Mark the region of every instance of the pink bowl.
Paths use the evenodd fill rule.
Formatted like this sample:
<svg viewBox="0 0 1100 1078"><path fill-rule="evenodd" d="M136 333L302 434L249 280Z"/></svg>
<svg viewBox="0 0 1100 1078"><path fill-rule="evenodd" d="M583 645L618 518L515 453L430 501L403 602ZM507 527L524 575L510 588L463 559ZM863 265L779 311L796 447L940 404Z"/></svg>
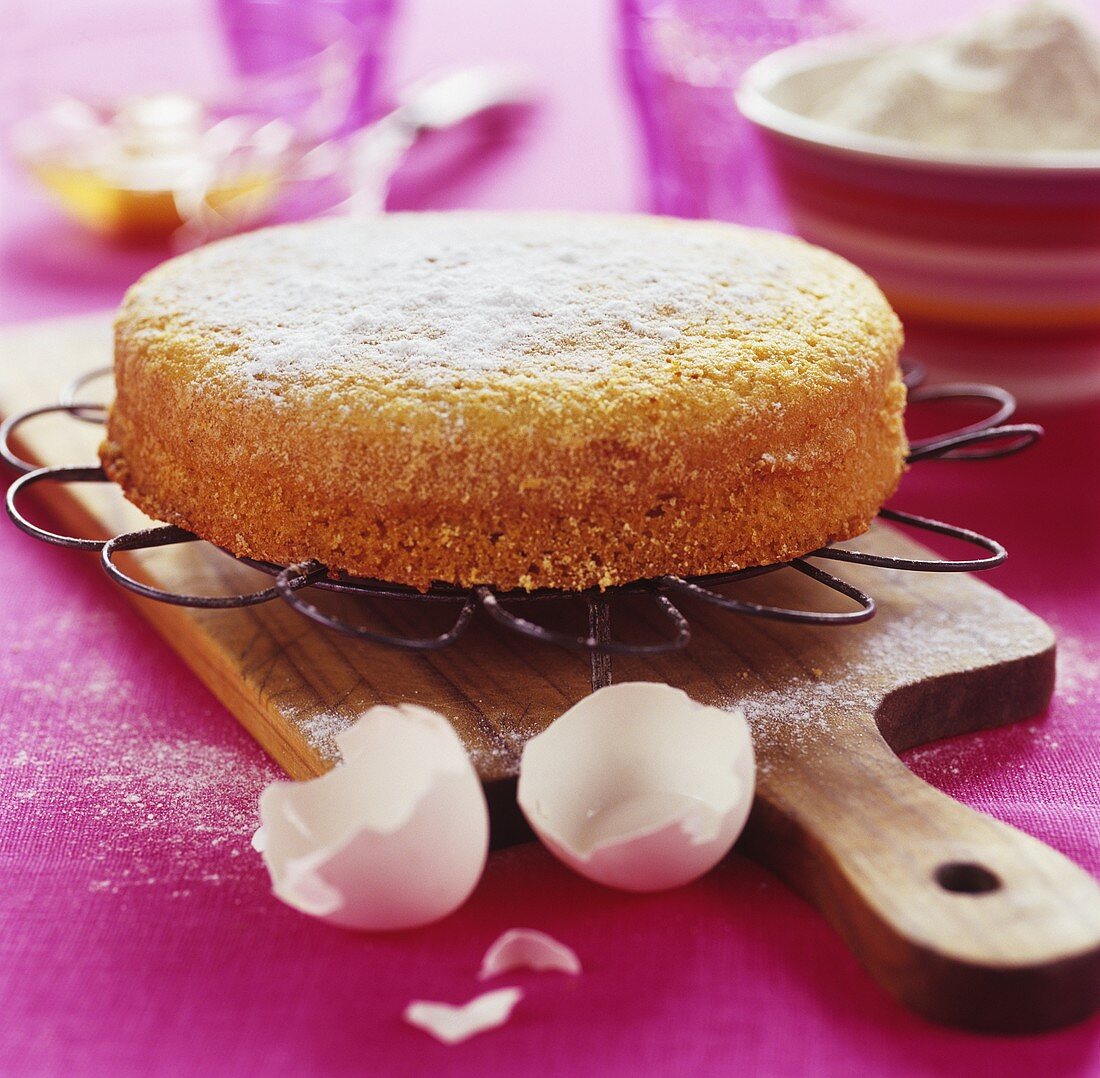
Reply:
<svg viewBox="0 0 1100 1078"><path fill-rule="evenodd" d="M800 115L795 108L866 62L875 47L864 38L807 42L770 54L747 71L736 96L740 109L761 133L797 230L807 239L842 254L874 276L906 324L912 351L931 365L950 366L953 373L998 378L1032 399L1076 395L1086 389L1100 391L1100 152L1019 153L946 150L840 129Z"/></svg>

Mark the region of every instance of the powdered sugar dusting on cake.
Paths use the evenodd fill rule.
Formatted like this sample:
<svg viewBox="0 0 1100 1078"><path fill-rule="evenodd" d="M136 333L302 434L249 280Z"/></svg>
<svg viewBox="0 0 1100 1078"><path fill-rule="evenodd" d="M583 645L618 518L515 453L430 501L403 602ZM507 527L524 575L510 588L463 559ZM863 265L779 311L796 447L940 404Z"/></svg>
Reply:
<svg viewBox="0 0 1100 1078"><path fill-rule="evenodd" d="M783 253L731 240L731 233L704 227L669 227L636 219L558 215L420 214L365 220L332 220L311 227L269 230L201 249L146 286L233 357L231 366L259 393L300 374L347 376L361 363L411 385L445 384L476 373L552 369L564 376L603 370L620 355L643 361L674 349L687 327L733 318L746 327L774 310L776 290L788 276Z"/></svg>

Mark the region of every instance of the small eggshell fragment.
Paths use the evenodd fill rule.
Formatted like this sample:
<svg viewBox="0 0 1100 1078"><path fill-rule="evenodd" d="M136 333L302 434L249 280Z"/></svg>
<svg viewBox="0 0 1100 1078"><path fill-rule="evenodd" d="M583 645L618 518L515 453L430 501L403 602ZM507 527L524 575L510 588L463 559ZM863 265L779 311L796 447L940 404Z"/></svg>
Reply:
<svg viewBox="0 0 1100 1078"><path fill-rule="evenodd" d="M704 874L726 855L743 828L754 797L754 761L750 731L742 713L698 704L681 691L664 684L636 682L607 686L580 701L524 746L517 796L520 807L538 837L566 864L593 881L631 891L655 891L683 885Z"/></svg>
<svg viewBox="0 0 1100 1078"><path fill-rule="evenodd" d="M440 1002L414 1001L407 1006L403 1016L406 1022L423 1030L445 1044L456 1044L484 1031L501 1026L508 1021L515 1006L523 996L522 990L514 986L495 990L479 995L464 1005L456 1006Z"/></svg>
<svg viewBox="0 0 1100 1078"><path fill-rule="evenodd" d="M489 948L484 956L478 978L484 980L518 968L540 971L559 971L578 976L582 971L581 963L573 950L545 933L533 929L515 928L503 933Z"/></svg>
<svg viewBox="0 0 1100 1078"><path fill-rule="evenodd" d="M489 835L488 811L482 787L457 734L443 716L419 706L373 707L336 739L344 762L322 777L304 782L275 782L260 795L261 826L253 841L270 871L275 895L290 906L344 927L372 930L406 929L436 921L462 905L477 883L486 863Z"/></svg>

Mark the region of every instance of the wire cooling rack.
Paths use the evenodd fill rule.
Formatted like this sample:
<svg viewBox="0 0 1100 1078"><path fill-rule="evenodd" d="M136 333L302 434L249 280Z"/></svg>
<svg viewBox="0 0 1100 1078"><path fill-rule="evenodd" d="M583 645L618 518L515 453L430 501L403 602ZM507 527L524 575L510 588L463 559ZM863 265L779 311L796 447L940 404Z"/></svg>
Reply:
<svg viewBox="0 0 1100 1078"><path fill-rule="evenodd" d="M285 566L243 558L238 560L271 576L271 585L252 592L225 596L186 595L156 588L126 573L116 560L118 554L202 541L197 535L173 525L156 526L100 540L59 534L30 521L20 508L22 499L33 486L111 481L99 465L38 467L20 457L12 446L16 431L25 423L45 414L62 413L80 422L104 424L108 412L105 405L79 399L91 382L110 376L111 368L98 368L70 382L56 403L13 415L0 426L0 456L22 475L10 485L5 505L15 526L37 539L57 546L99 552L102 567L115 583L150 600L186 607L225 610L280 600L317 624L345 635L403 649L432 652L458 642L480 612L513 634L591 654L593 688L611 683L611 655L666 653L689 645L692 625L674 600L693 598L733 614L821 626L843 626L872 619L876 605L870 595L813 563L835 561L909 572L966 572L989 569L1004 561L1007 552L997 541L963 527L886 508L879 510L880 518L968 543L983 553L968 559L903 558L829 545L783 563L697 577L667 575L600 590L565 592L554 589L499 591L485 584L467 588L437 583L424 592L394 583L330 572L320 561L309 560ZM998 386L964 383L923 387L924 370L910 365L904 374L911 404L964 399L987 403L994 409L984 418L944 434L912 442L907 460L910 465L933 461L982 461L1008 456L1031 446L1044 432L1035 424L1009 422L1016 408L1014 397ZM447 605L458 611L447 629L433 636L413 637L382 631L321 609L307 596L310 591L334 593L365 600ZM786 569L792 569L851 602L851 610L827 612L761 604L719 593L718 587ZM621 597L641 598L654 604L665 632L659 640L639 643L614 637L610 611ZM511 609L515 603L568 598L587 604L588 630L583 636L549 627Z"/></svg>

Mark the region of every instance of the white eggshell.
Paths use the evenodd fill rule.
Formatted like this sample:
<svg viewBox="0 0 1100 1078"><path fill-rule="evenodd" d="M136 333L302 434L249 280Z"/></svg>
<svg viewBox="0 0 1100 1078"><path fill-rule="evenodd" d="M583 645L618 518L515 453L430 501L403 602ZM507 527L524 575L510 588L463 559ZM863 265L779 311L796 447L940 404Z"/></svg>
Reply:
<svg viewBox="0 0 1100 1078"><path fill-rule="evenodd" d="M559 971L578 976L582 971L581 963L573 950L547 934L537 930L514 928L503 933L489 948L484 956L478 978L484 980L515 969L529 969L537 971Z"/></svg>
<svg viewBox="0 0 1100 1078"><path fill-rule="evenodd" d="M344 762L318 779L302 782L275 782L260 795L261 827L253 841L270 871L275 895L292 907L345 927L372 930L406 929L436 921L461 906L484 871L489 839L488 811L482 787L457 734L443 716L419 706L374 707L336 739Z"/></svg>
<svg viewBox="0 0 1100 1078"><path fill-rule="evenodd" d="M522 990L514 986L486 992L459 1006L438 1002L418 1000L410 1003L403 1012L405 1021L423 1030L445 1044L456 1044L484 1031L501 1026L508 1021L515 1006L523 996Z"/></svg>
<svg viewBox="0 0 1100 1078"><path fill-rule="evenodd" d="M685 884L707 872L729 851L747 820L754 793L754 761L750 731L742 713L698 704L682 691L663 684L636 682L609 686L583 699L524 747L517 796L521 808L536 834L561 861L596 882L631 891L657 891Z"/></svg>

